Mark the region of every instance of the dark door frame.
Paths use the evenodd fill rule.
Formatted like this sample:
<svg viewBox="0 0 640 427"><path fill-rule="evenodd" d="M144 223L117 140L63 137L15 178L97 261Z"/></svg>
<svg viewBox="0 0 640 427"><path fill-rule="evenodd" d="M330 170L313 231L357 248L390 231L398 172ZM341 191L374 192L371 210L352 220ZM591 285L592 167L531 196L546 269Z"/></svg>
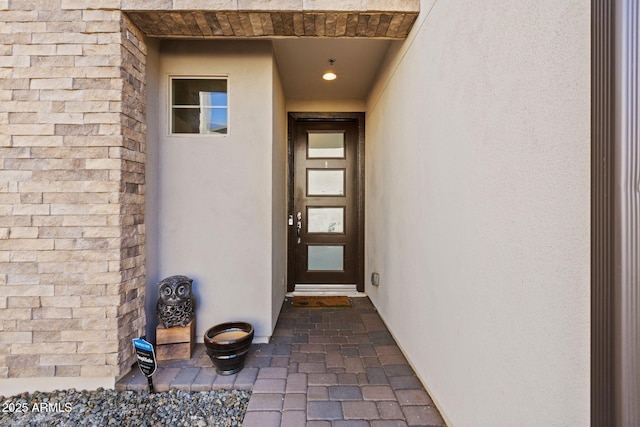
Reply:
<svg viewBox="0 0 640 427"><path fill-rule="evenodd" d="M354 112L350 113L293 112L289 112L288 118L288 215L294 215L294 163L295 125L299 122L307 122L328 121L357 123L358 133L358 138L356 154L356 173L357 179L356 211L358 226L357 259L356 289L360 292L364 292L364 214L365 192L364 186L365 120L365 113ZM295 287L295 242L294 233L288 231L287 268L287 292L293 292ZM289 231L294 226L288 226Z"/></svg>

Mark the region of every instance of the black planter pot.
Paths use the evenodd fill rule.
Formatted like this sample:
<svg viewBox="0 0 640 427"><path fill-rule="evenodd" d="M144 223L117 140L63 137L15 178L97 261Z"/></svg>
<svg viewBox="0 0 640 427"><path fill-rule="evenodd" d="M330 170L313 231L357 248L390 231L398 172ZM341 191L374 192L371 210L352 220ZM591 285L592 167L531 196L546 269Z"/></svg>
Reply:
<svg viewBox="0 0 640 427"><path fill-rule="evenodd" d="M230 322L217 325L207 330L204 336L204 340L206 351L214 366L218 374L225 375L230 375L236 373L242 369L252 342L254 335L254 329L251 324L243 322Z"/></svg>

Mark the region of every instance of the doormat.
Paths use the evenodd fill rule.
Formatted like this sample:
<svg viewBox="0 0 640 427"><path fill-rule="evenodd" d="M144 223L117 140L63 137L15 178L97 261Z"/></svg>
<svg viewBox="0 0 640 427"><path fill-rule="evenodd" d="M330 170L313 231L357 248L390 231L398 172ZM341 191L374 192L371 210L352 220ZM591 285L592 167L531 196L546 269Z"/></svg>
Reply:
<svg viewBox="0 0 640 427"><path fill-rule="evenodd" d="M347 296L293 296L293 307L298 308L342 308L351 307L351 304Z"/></svg>

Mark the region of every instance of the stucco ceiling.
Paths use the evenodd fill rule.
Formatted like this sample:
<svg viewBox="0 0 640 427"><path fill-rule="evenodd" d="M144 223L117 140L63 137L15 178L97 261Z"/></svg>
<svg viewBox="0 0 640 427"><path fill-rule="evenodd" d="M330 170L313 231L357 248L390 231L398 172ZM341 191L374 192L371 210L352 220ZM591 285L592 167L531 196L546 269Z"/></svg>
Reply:
<svg viewBox="0 0 640 427"><path fill-rule="evenodd" d="M316 38L302 38L300 39L279 39L273 41L275 53L286 97L290 99L313 100L365 99L381 64L385 54L391 43L398 43L387 40L374 39ZM333 81L326 81L322 79L322 74L330 67L328 59L335 59L333 69L338 77Z"/></svg>

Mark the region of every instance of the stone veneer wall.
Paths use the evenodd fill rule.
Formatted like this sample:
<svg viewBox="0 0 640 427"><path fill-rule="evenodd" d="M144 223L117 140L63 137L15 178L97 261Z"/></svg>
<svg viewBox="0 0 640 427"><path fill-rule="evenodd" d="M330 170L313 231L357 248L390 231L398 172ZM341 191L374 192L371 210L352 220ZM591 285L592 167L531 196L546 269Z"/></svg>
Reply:
<svg viewBox="0 0 640 427"><path fill-rule="evenodd" d="M146 83L145 73L146 55L146 47L143 36L127 16L123 15L121 37L123 98L121 112L123 144L115 158L121 159L121 172L119 193L121 238L119 269L122 273L120 294L123 299L118 308L118 363L120 375L125 373L134 361L131 340L144 334L146 324L145 313L146 268L145 233L145 173L146 151Z"/></svg>
<svg viewBox="0 0 640 427"><path fill-rule="evenodd" d="M0 0L0 379L32 377L120 377L134 361L130 339L144 333L145 250L144 205L145 129L145 47L143 37L119 10L120 0Z"/></svg>

